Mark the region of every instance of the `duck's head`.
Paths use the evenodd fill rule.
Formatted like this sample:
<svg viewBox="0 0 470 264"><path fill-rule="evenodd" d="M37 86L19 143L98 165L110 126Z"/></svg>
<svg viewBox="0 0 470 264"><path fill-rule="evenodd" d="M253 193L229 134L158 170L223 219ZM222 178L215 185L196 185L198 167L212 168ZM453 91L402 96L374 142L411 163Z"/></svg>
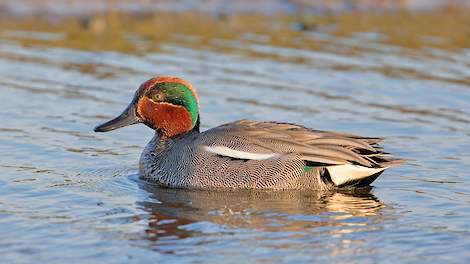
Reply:
<svg viewBox="0 0 470 264"><path fill-rule="evenodd" d="M137 123L143 123L153 129L163 138L172 138L177 136L199 128L199 109L198 98L195 89L187 82L181 78L164 76L165 77L155 77L143 83L137 90L133 99L121 115L105 123L95 127L94 132L106 132Z"/></svg>

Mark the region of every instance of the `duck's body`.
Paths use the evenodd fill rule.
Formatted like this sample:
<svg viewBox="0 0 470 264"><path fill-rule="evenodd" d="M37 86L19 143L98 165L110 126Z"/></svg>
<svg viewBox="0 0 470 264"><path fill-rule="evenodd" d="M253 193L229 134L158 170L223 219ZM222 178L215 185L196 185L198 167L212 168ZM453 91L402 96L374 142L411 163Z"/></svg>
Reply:
<svg viewBox="0 0 470 264"><path fill-rule="evenodd" d="M200 133L198 109L194 107L197 97L193 88L186 82L178 78L160 77L147 81L137 92L134 100L121 116L101 126L97 127L96 131L106 131L137 122L144 122L156 130L155 136L146 147L140 158L140 170L144 179L166 187L204 189L222 188L241 189L304 189L319 190L349 187L359 187L369 185L386 169L402 161L390 157L379 148L380 138L368 138L347 134L314 130L292 124L243 120L230 123ZM161 96L162 93L183 94L188 90L180 90L178 84L184 84L193 95L193 102L187 102L192 98L186 93L186 102L180 98L170 100Z"/></svg>

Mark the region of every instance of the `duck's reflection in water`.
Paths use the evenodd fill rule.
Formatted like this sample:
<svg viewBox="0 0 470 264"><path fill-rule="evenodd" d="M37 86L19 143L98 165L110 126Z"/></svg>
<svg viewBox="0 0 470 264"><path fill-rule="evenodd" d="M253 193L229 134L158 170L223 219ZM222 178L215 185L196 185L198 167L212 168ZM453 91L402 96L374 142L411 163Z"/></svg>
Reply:
<svg viewBox="0 0 470 264"><path fill-rule="evenodd" d="M148 184L140 184L141 188L150 193L151 199L137 203L150 214L146 238L154 241L164 238L180 239L205 234L204 228L192 228L190 224L208 223L213 227L227 228L232 231L237 229L267 232L280 232L308 234L341 234L371 230L377 227L377 223L383 221L382 216L378 212L386 206L374 196L369 188L351 191L334 192L302 191L252 191L248 190L230 191L203 191L159 188Z"/></svg>

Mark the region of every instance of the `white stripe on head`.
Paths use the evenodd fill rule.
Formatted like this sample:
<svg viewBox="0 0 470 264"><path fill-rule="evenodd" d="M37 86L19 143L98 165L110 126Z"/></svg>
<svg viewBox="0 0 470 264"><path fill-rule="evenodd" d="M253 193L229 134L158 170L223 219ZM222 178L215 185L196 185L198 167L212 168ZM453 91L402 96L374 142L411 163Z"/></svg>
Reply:
<svg viewBox="0 0 470 264"><path fill-rule="evenodd" d="M280 155L276 153L263 154L261 153L253 153L232 149L225 146L203 146L203 149L209 152L214 153L218 155L234 158L238 159L257 160L266 160Z"/></svg>

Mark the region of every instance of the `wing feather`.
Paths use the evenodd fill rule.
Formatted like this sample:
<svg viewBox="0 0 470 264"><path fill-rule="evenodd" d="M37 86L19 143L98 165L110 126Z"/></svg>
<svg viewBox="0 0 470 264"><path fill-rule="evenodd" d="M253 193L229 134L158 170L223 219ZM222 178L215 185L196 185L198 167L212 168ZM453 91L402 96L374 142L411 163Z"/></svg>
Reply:
<svg viewBox="0 0 470 264"><path fill-rule="evenodd" d="M393 159L378 146L382 139L373 137L362 137L352 134L326 131L314 130L298 125L286 123L268 122L262 122L247 120L242 120L230 123L205 131L202 135L200 144L213 147L222 146L233 149L235 154L238 151L243 151L247 153L259 153L260 155L275 154L280 156L285 155L296 155L305 161L309 161L314 163L330 165L353 164L371 168L380 168L392 165L401 161L397 159Z"/></svg>

